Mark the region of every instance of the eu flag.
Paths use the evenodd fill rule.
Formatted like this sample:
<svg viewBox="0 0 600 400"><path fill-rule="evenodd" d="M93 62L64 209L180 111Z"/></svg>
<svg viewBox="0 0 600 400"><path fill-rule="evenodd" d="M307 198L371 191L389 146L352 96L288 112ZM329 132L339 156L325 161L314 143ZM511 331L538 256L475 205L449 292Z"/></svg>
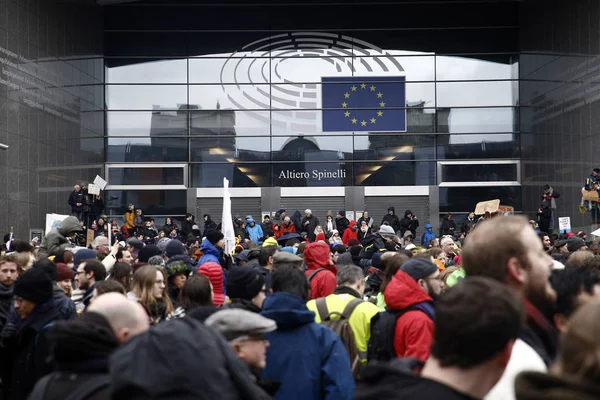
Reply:
<svg viewBox="0 0 600 400"><path fill-rule="evenodd" d="M351 76L353 77L322 77L322 123L324 132L366 131L371 132L392 131L406 132L406 101L405 76L367 77Z"/></svg>

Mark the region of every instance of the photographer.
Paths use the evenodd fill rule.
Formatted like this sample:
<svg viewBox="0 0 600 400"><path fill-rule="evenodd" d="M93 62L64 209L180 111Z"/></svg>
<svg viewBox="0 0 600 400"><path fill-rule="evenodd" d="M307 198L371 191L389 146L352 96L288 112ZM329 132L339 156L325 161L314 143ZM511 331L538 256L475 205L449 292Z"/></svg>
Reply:
<svg viewBox="0 0 600 400"><path fill-rule="evenodd" d="M405 215L400 221L400 231L402 238L406 231L410 231L413 235L413 237L416 237L416 231L419 225L419 222L416 216L412 212L411 210L406 210Z"/></svg>

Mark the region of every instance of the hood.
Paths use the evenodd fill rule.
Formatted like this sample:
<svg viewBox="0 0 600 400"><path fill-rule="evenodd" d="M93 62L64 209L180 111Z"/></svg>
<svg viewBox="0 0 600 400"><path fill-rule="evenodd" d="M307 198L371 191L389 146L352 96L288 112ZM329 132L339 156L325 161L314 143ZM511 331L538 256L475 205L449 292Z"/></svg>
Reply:
<svg viewBox="0 0 600 400"><path fill-rule="evenodd" d="M405 218L408 218L409 213L411 215L413 215L412 211L410 210L406 210L404 216Z"/></svg>
<svg viewBox="0 0 600 400"><path fill-rule="evenodd" d="M252 223L252 222L256 223L256 221L252 218L248 218L247 221L247 223Z"/></svg>
<svg viewBox="0 0 600 400"><path fill-rule="evenodd" d="M299 210L296 210L292 216L292 219L296 219L300 220L302 219L302 215Z"/></svg>
<svg viewBox="0 0 600 400"><path fill-rule="evenodd" d="M316 241L320 241L320 240L324 241L326 240L325 235L323 232L320 232L316 235L315 240Z"/></svg>
<svg viewBox="0 0 600 400"><path fill-rule="evenodd" d="M393 206L388 208L388 212L391 211L392 211L394 215L395 213L395 209Z"/></svg>
<svg viewBox="0 0 600 400"><path fill-rule="evenodd" d="M62 221L57 229L60 234L65 237L71 236L74 233L78 233L82 232L82 228L80 227L79 222L77 218L72 216L69 216Z"/></svg>
<svg viewBox="0 0 600 400"><path fill-rule="evenodd" d="M211 254L220 257L221 253L221 251L212 244L209 240L205 239L204 239L201 244L200 250L201 250L203 254Z"/></svg>
<svg viewBox="0 0 600 400"><path fill-rule="evenodd" d="M314 243L309 243L306 247L304 253L304 260L307 265L307 270L315 270L319 268L325 268L329 270L335 274L337 271L334 265L330 264L330 250L329 246L325 243L321 242L316 242Z"/></svg>
<svg viewBox="0 0 600 400"><path fill-rule="evenodd" d="M426 224L425 227L427 230L431 230L433 228L431 224Z"/></svg>
<svg viewBox="0 0 600 400"><path fill-rule="evenodd" d="M403 236L404 239L405 237L405 240L408 236L412 236L414 240L414 236L410 230L407 230Z"/></svg>
<svg viewBox="0 0 600 400"><path fill-rule="evenodd" d="M268 246L273 246L271 245L278 246L278 243L276 239L272 237L270 237L264 241L263 246L263 247Z"/></svg>
<svg viewBox="0 0 600 400"><path fill-rule="evenodd" d="M326 217L332 217L333 220L334 217L331 210L330 209L327 213Z"/></svg>
<svg viewBox="0 0 600 400"><path fill-rule="evenodd" d="M261 313L265 317L274 320L277 324L278 330L284 330L291 329L314 322L315 317L315 313L308 309L303 299L293 294L281 292L277 292L265 299Z"/></svg>
<svg viewBox="0 0 600 400"><path fill-rule="evenodd" d="M415 280L403 271L399 270L394 276L390 282L386 287L384 293L386 303L389 308L394 310L398 310L406 308L422 302L433 301L431 297L422 290Z"/></svg>
<svg viewBox="0 0 600 400"><path fill-rule="evenodd" d="M352 229L352 227L357 226L357 222L353 220L349 222L349 229Z"/></svg>
<svg viewBox="0 0 600 400"><path fill-rule="evenodd" d="M550 399L557 400L570 400L574 399L583 400L590 400L600 398L600 386L595 382L582 382L581 380L563 376L560 377L538 372L526 372L519 375L516 380L515 385L516 393L518 398L524 400Z"/></svg>

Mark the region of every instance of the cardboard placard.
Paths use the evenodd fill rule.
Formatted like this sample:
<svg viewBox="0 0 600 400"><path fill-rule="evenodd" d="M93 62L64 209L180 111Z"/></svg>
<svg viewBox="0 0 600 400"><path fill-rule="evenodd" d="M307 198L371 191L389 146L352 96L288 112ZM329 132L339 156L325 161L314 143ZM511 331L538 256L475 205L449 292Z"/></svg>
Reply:
<svg viewBox="0 0 600 400"><path fill-rule="evenodd" d="M104 190L107 185L107 182L99 176L97 175L94 180L93 183L93 184L97 186L102 190Z"/></svg>
<svg viewBox="0 0 600 400"><path fill-rule="evenodd" d="M95 195L99 195L100 193L100 187L94 184L89 184L88 187L88 194Z"/></svg>
<svg viewBox="0 0 600 400"><path fill-rule="evenodd" d="M498 211L500 205L500 201L499 199L495 199L495 200L484 201L478 203L474 211L475 215L483 215L487 212L493 213Z"/></svg>
<svg viewBox="0 0 600 400"><path fill-rule="evenodd" d="M94 231L91 229L87 229L86 247L89 247L92 243L94 240Z"/></svg>
<svg viewBox="0 0 600 400"><path fill-rule="evenodd" d="M583 188L581 192L584 200L589 201L600 202L599 196L597 191L593 190L591 191L587 191L584 189Z"/></svg>

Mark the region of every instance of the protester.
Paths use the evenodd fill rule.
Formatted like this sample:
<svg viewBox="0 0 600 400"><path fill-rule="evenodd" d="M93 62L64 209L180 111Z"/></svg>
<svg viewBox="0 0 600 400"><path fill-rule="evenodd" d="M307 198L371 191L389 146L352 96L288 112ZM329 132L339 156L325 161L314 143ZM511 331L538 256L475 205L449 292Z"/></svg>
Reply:
<svg viewBox="0 0 600 400"><path fill-rule="evenodd" d="M467 235L471 232L474 227L476 223L475 217L475 213L474 212L470 212L467 217L464 221L461 227L461 232Z"/></svg>
<svg viewBox="0 0 600 400"><path fill-rule="evenodd" d="M351 399L355 386L348 356L339 337L331 330L314 322L315 314L307 309L305 304L309 299L309 285L304 274L296 268L289 266L282 266L273 271L272 294L265 301L261 315L275 321L277 325L277 331L264 334L270 345L267 352L267 364L265 369L258 374L262 378L281 382L281 387L272 398L289 400L334 399Z"/></svg>
<svg viewBox="0 0 600 400"><path fill-rule="evenodd" d="M61 319L68 320L76 318L77 314L76 307L72 300L66 295L64 290L57 285L58 277L58 269L56 265L48 259L42 259L33 263L33 268L37 268L42 270L51 278L53 289L53 299L56 307L61 314Z"/></svg>
<svg viewBox="0 0 600 400"><path fill-rule="evenodd" d="M227 273L226 287L226 291L230 300L227 308L237 308L252 312L259 313L266 297L267 290L264 277L258 270L244 267L235 267Z"/></svg>
<svg viewBox="0 0 600 400"><path fill-rule="evenodd" d="M168 261L165 268L168 275L168 295L175 309L179 306L181 299L181 292L186 282L187 278L191 273L193 266L190 258L190 263L186 263L183 261Z"/></svg>
<svg viewBox="0 0 600 400"><path fill-rule="evenodd" d="M187 240L188 235L192 234L194 222L194 217L191 213L187 213L185 218L182 223L181 232L182 236L184 240ZM213 229L206 230L207 223L206 215L205 217L205 228L204 237L208 231ZM208 219L210 222L210 215Z"/></svg>
<svg viewBox="0 0 600 400"><path fill-rule="evenodd" d="M50 256L56 256L63 253L66 250L74 246L74 238L82 232L78 219L74 217L67 217L60 223L59 227L53 229L45 235L40 246L39 254L39 258L46 258Z"/></svg>
<svg viewBox="0 0 600 400"><path fill-rule="evenodd" d="M76 308L80 311L87 307L93 295L93 291L98 282L100 282L106 279L106 270L100 261L93 259L87 259L82 261L77 268L77 270L74 281L77 288L85 291L81 300L75 302Z"/></svg>
<svg viewBox="0 0 600 400"><path fill-rule="evenodd" d="M222 267L218 264L214 262L208 262L203 264L198 268L197 273L203 275L208 278L211 283L213 290L213 305L220 307L226 302L226 297L224 293L224 278L223 271Z"/></svg>
<svg viewBox="0 0 600 400"><path fill-rule="evenodd" d="M304 254L304 260L307 266L305 274L310 284L310 298L315 299L321 297L325 297L333 293L337 285L336 280L336 275L337 271L335 266L331 263L329 245L317 242L308 244L305 249Z"/></svg>
<svg viewBox="0 0 600 400"><path fill-rule="evenodd" d="M246 226L246 231L249 239L255 243L259 243L264 236L264 234L260 225L256 223L256 221L251 217L246 220L247 225Z"/></svg>
<svg viewBox="0 0 600 400"><path fill-rule="evenodd" d="M122 294L124 297L127 293L123 285L116 281L112 280L105 280L99 283L94 289L93 295L90 304L91 304L100 296L107 293L115 293Z"/></svg>
<svg viewBox="0 0 600 400"><path fill-rule="evenodd" d="M555 214L557 207L555 199L559 198L560 194L549 185L545 184L543 188L543 192L542 199L550 202L549 207L551 211L549 228L548 232L552 232L554 230L555 220Z"/></svg>
<svg viewBox="0 0 600 400"><path fill-rule="evenodd" d="M515 399L514 380L517 374L526 370L545 372L556 356L557 331L545 316L555 306L556 294L549 281L550 273L553 263L552 258L546 254L538 237L525 218L517 216L504 216L500 218L493 218L480 223L467 240L462 253L462 264L467 276L482 276L494 279L510 287L524 304L527 317L526 322L520 332L512 352L510 361L502 378L486 398L490 400L501 399Z"/></svg>
<svg viewBox="0 0 600 400"><path fill-rule="evenodd" d="M315 233L315 229L320 225L317 217L313 215L311 209L305 209L305 215L301 222L301 231L307 232L306 233L310 242L315 242L317 233Z"/></svg>
<svg viewBox="0 0 600 400"><path fill-rule="evenodd" d="M403 237L406 231L410 231L415 238L416 236L416 231L419 225L419 222L416 216L412 212L411 210L406 210L404 217L400 221L400 233Z"/></svg>
<svg viewBox="0 0 600 400"><path fill-rule="evenodd" d="M133 278L133 269L130 264L122 263L117 263L113 268L108 279L116 281L120 283L124 288L127 293L131 291L131 286Z"/></svg>
<svg viewBox="0 0 600 400"><path fill-rule="evenodd" d="M388 208L388 212L383 218L381 224L382 226L386 224L390 226L393 230L395 232L401 231L400 230L400 221L398 217L395 213L395 209L393 206Z"/></svg>
<svg viewBox="0 0 600 400"><path fill-rule="evenodd" d="M381 311L385 311L387 305L386 305L384 293L387 286L392 279L396 273L401 267L403 263L409 260L408 256L398 253L390 253L391 255L386 257L381 260L382 266L380 267L384 270L384 275L374 299L375 303L380 310Z"/></svg>
<svg viewBox="0 0 600 400"><path fill-rule="evenodd" d="M449 213L445 215L440 228L440 236L444 236L448 235L451 236L456 237L456 228L457 228L456 224L453 219L453 217L451 213Z"/></svg>
<svg viewBox="0 0 600 400"><path fill-rule="evenodd" d="M347 229L349 228L350 221L346 218L346 214L345 210L340 210L336 216L335 223L336 225L335 229L339 232L339 236L342 237Z"/></svg>
<svg viewBox="0 0 600 400"><path fill-rule="evenodd" d="M556 306L553 321L559 332L563 334L566 332L569 318L580 308L591 302L598 302L600 299L600 276L597 270L582 268L565 268L567 269L553 271L550 280L553 288L556 292Z"/></svg>
<svg viewBox="0 0 600 400"><path fill-rule="evenodd" d="M271 286L271 274L273 263L273 258L276 253L280 251L278 246L269 245L261 248L257 264L253 264L251 268L259 272L263 277L267 292Z"/></svg>
<svg viewBox="0 0 600 400"><path fill-rule="evenodd" d="M186 280L181 291L181 295L180 306L167 317L167 320L184 317L192 311L198 308L207 307L212 308L213 300L213 293L212 286L207 277L201 274L197 274Z"/></svg>
<svg viewBox="0 0 600 400"><path fill-rule="evenodd" d="M358 239L357 234L358 230L358 226L356 221L351 221L350 220L348 229L346 229L342 237L342 243L348 246L351 239L355 239L356 240ZM364 224L367 224L366 220Z"/></svg>
<svg viewBox="0 0 600 400"><path fill-rule="evenodd" d="M437 400L461 400L482 399L498 381L506 368L516 338L519 332L523 315L523 307L511 291L505 286L486 278L471 278L442 296L436 308L435 330L431 351L431 356L426 362L419 377L400 368L402 360L388 364L378 364L367 367L363 374L363 384L359 385L355 399L360 400L372 399L385 400L389 399L418 400L426 399Z"/></svg>
<svg viewBox="0 0 600 400"><path fill-rule="evenodd" d="M292 221L291 222L291 218L286 216L283 221L283 222L279 227L279 237L283 236L289 233L297 233L296 228Z"/></svg>
<svg viewBox="0 0 600 400"><path fill-rule="evenodd" d="M370 228L372 228L374 222L373 218L370 217L368 211L364 211L362 216L357 220L357 225L361 226L362 221L365 221L366 225Z"/></svg>
<svg viewBox="0 0 600 400"><path fill-rule="evenodd" d="M210 262L220 263L223 256L223 251L225 244L224 236L221 232L215 231L211 231L202 242L200 249L203 255L197 265L199 266L205 263Z"/></svg>
<svg viewBox="0 0 600 400"><path fill-rule="evenodd" d="M128 298L139 302L146 312L153 324L158 324L164 321L168 315L175 311L168 295L167 280L167 275L164 269L151 266L143 266L134 273L132 287L132 291L126 294Z"/></svg>
<svg viewBox="0 0 600 400"><path fill-rule="evenodd" d="M425 231L422 237L421 242L422 246L426 248L429 246L431 241L437 238L437 237L433 231L433 226L430 224L426 224L425 229Z"/></svg>
<svg viewBox="0 0 600 400"><path fill-rule="evenodd" d="M217 225L211 218L210 214L206 214L203 216L204 222L204 226L203 237L207 237L208 233L214 231L216 231L218 226ZM190 214L186 215L186 219L190 217L187 215L191 215L192 214ZM192 220L193 220L193 216L192 215Z"/></svg>
<svg viewBox="0 0 600 400"><path fill-rule="evenodd" d="M14 255L0 256L0 332L1 332L6 323L13 300L13 294L14 284L18 277L16 260Z"/></svg>
<svg viewBox="0 0 600 400"><path fill-rule="evenodd" d="M273 269L275 269L282 265L290 265L295 267L304 272L304 262L303 258L293 254L283 251L275 253L273 257Z"/></svg>

